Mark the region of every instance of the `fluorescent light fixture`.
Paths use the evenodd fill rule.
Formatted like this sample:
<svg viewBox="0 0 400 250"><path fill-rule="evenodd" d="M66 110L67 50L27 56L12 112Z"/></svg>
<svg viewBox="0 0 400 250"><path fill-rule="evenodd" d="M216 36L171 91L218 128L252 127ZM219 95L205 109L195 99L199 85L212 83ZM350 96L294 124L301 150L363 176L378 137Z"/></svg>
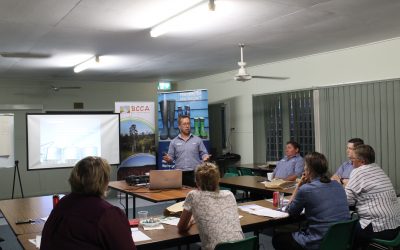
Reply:
<svg viewBox="0 0 400 250"><path fill-rule="evenodd" d="M100 57L98 56L94 56L79 64L74 67L74 72L77 73L81 72L82 71L92 67L99 63L100 63Z"/></svg>
<svg viewBox="0 0 400 250"><path fill-rule="evenodd" d="M164 34L168 32L174 27L176 23L178 18L189 11L205 3L208 3L208 7L209 11L214 11L215 9L215 0L199 0L193 5L170 17L153 27L150 32L151 37L157 37Z"/></svg>

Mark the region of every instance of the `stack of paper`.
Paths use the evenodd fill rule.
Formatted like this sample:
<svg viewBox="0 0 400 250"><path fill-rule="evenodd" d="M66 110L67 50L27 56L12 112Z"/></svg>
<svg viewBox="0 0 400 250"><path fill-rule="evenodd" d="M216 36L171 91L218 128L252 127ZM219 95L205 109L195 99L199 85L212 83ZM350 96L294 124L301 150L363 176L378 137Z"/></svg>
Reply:
<svg viewBox="0 0 400 250"><path fill-rule="evenodd" d="M162 219L160 219L160 222L166 224L176 226L178 225L179 221L180 218L176 217L166 217Z"/></svg>
<svg viewBox="0 0 400 250"><path fill-rule="evenodd" d="M171 214L178 214L182 212L183 210L183 205L184 201L183 201L176 203L166 208L167 211Z"/></svg>
<svg viewBox="0 0 400 250"><path fill-rule="evenodd" d="M251 214L262 216L270 217L275 218L281 218L290 216L287 214L289 213L279 211L272 209L264 207L254 204L249 204L251 205L247 205L239 206L239 210L240 209Z"/></svg>
<svg viewBox="0 0 400 250"><path fill-rule="evenodd" d="M268 182L263 182L266 188L270 188L283 189L293 187L297 184L296 183L295 181L287 181L280 179L273 179L272 181Z"/></svg>
<svg viewBox="0 0 400 250"><path fill-rule="evenodd" d="M151 238L147 236L147 235L140 231L139 230L138 228L131 228L132 235L134 242L144 241L151 240Z"/></svg>

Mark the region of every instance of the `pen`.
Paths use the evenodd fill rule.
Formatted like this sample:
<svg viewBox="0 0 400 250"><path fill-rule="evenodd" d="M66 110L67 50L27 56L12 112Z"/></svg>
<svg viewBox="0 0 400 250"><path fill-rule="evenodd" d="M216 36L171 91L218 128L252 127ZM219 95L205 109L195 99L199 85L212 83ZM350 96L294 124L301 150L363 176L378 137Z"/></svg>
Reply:
<svg viewBox="0 0 400 250"><path fill-rule="evenodd" d="M34 221L36 220L29 219L27 220L22 220L16 221L16 224L28 224L36 222Z"/></svg>

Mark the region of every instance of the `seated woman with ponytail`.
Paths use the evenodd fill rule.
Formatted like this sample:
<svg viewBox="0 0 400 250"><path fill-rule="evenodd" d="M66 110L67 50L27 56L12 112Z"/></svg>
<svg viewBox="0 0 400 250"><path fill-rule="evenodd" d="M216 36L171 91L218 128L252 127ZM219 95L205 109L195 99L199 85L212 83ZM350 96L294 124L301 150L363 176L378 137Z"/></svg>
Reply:
<svg viewBox="0 0 400 250"><path fill-rule="evenodd" d="M336 222L350 219L350 215L345 192L342 186L337 181L331 181L328 175L328 164L325 155L315 152L308 154L305 158L305 164L304 173L293 194L286 210L290 216L298 216L304 209L308 226L303 230L296 232L279 233L273 237L272 243L275 249L319 249L320 244L330 225Z"/></svg>

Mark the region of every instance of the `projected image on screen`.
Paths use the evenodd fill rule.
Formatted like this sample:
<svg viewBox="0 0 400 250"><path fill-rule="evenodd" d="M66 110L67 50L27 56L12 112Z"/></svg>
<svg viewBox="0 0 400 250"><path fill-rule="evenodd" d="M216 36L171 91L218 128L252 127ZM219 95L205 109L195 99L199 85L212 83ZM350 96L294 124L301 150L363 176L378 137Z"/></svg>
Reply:
<svg viewBox="0 0 400 250"><path fill-rule="evenodd" d="M101 132L100 121L91 119L78 119L74 118L58 120L53 117L49 117L41 120L40 130L41 128L40 137L41 146L40 149L40 162L44 165L62 164L66 163L71 164L75 164L78 160L88 156L101 156ZM85 122L85 126L80 125Z"/></svg>
<svg viewBox="0 0 400 250"><path fill-rule="evenodd" d="M111 164L119 164L119 114L27 114L28 158L28 170L71 167L75 165L77 161L87 156L100 156L104 158Z"/></svg>

